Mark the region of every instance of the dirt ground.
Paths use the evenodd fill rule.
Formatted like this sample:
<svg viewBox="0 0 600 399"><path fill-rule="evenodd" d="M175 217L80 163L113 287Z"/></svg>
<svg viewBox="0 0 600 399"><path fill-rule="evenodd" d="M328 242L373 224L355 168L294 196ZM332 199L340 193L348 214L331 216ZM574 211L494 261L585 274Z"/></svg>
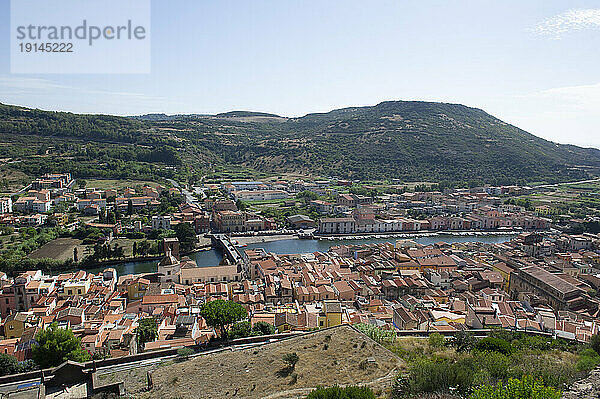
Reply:
<svg viewBox="0 0 600 399"><path fill-rule="evenodd" d="M73 250L76 246L78 249L78 256L80 260L87 254L86 249L81 240L70 238L58 238L52 241L51 241L29 254L29 257L34 259L41 258L49 258L61 260L73 259Z"/></svg>
<svg viewBox="0 0 600 399"><path fill-rule="evenodd" d="M154 388L150 391L134 393L135 398L255 398L288 399L305 397L312 389L321 386L366 384L372 387L377 394L383 395L391 389L394 378L404 361L362 334L347 326L341 326L336 328L324 330L298 337L257 347L217 353L197 357L190 360L158 368L152 373ZM300 359L293 370L287 370L282 355L293 352L297 353ZM140 376L136 376L138 388ZM132 390L127 390L129 395L133 394Z"/></svg>

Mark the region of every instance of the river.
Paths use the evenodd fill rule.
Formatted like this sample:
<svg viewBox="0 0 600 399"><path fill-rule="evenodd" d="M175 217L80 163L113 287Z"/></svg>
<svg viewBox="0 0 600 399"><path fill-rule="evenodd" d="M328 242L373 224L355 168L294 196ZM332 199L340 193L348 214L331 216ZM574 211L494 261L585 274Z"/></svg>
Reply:
<svg viewBox="0 0 600 399"><path fill-rule="evenodd" d="M249 244L240 250L258 248L264 248L266 252L271 252L280 254L291 253L306 253L318 251L325 252L332 246L344 244L346 245L388 242L395 242L397 238L368 238L370 239L352 240L332 240L292 239L281 240L262 242ZM442 241L449 243L466 242L501 243L510 240L515 235L492 235L470 236L440 235L415 237L410 239L420 244L427 245ZM158 259L154 261L134 262L127 262L111 266L117 270L118 275L157 272ZM212 249L211 250L201 251L195 253L190 256L200 267L215 266L219 264L222 259L222 255L219 251ZM105 268L90 269L89 271L96 273Z"/></svg>

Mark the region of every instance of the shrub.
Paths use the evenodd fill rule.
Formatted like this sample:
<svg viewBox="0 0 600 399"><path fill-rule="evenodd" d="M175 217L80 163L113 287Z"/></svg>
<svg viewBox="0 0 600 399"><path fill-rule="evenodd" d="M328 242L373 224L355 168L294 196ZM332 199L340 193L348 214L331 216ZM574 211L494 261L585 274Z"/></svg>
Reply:
<svg viewBox="0 0 600 399"><path fill-rule="evenodd" d="M461 331L457 332L452 343L458 352L462 352L471 350L475 344L475 338L471 332L461 330Z"/></svg>
<svg viewBox="0 0 600 399"><path fill-rule="evenodd" d="M499 383L495 386L485 385L475 388L468 399L560 399L562 393L551 387L545 386L541 380L535 379L531 376L525 376L521 379L511 379L505 384Z"/></svg>
<svg viewBox="0 0 600 399"><path fill-rule="evenodd" d="M192 349L188 347L182 347L177 350L177 355L180 359L184 360L188 358L196 352Z"/></svg>
<svg viewBox="0 0 600 399"><path fill-rule="evenodd" d="M14 356L6 354L0 354L0 376L8 375L17 373L20 371L17 359Z"/></svg>
<svg viewBox="0 0 600 399"><path fill-rule="evenodd" d="M299 356L294 352L295 353L287 353L283 355L283 360L287 365L290 369L294 369L296 364L299 360Z"/></svg>
<svg viewBox="0 0 600 399"><path fill-rule="evenodd" d="M475 349L481 351L494 352L498 352L507 355L511 353L511 344L507 341L501 338L490 337L486 337L476 342Z"/></svg>
<svg viewBox="0 0 600 399"><path fill-rule="evenodd" d="M577 367L576 365L578 371L590 371L597 367L600 363L600 355L591 348L587 348L579 352L579 357L577 363Z"/></svg>
<svg viewBox="0 0 600 399"><path fill-rule="evenodd" d="M545 385L551 386L559 389L568 385L577 379L576 363L565 362L558 358L538 355L534 354L526 357L522 356L516 359L518 371L523 375L530 375L537 379L541 379Z"/></svg>
<svg viewBox="0 0 600 399"><path fill-rule="evenodd" d="M390 344L396 341L397 335L395 331L389 330L385 330L379 327L375 326L371 324L360 323L354 326L355 328L375 341L381 344Z"/></svg>
<svg viewBox="0 0 600 399"><path fill-rule="evenodd" d="M429 337L429 343L430 347L435 348L440 348L444 346L446 342L445 338L442 334L438 333L431 333Z"/></svg>
<svg viewBox="0 0 600 399"><path fill-rule="evenodd" d="M516 376L520 377L521 373L514 374L514 373L511 369L511 361L509 357L499 352L479 352L474 354L474 361L479 367L485 371L485 374L489 377L488 381L479 381L482 383L494 383L501 380L505 380L511 377Z"/></svg>
<svg viewBox="0 0 600 399"><path fill-rule="evenodd" d="M270 335L275 334L276 330L274 326L268 323L263 321L258 321L260 322L256 322L252 328L252 333L256 335Z"/></svg>
<svg viewBox="0 0 600 399"><path fill-rule="evenodd" d="M595 334L597 335L592 336L590 342L590 346L594 351L600 355L600 334Z"/></svg>
<svg viewBox="0 0 600 399"><path fill-rule="evenodd" d="M227 337L230 339L242 338L247 337L251 335L251 326L250 322L246 321L242 321L233 325L227 333Z"/></svg>
<svg viewBox="0 0 600 399"><path fill-rule="evenodd" d="M375 399L376 397L372 390L367 387L351 386L343 388L337 386L329 387L328 388L320 387L310 393L305 399Z"/></svg>
<svg viewBox="0 0 600 399"><path fill-rule="evenodd" d="M404 385L401 390L406 390L413 394L417 394L425 392L447 392L454 389L464 393L468 391L472 384L476 373L476 367L472 358L465 358L455 362L444 359L424 359L413 362L409 370L409 377L408 381L399 381Z"/></svg>

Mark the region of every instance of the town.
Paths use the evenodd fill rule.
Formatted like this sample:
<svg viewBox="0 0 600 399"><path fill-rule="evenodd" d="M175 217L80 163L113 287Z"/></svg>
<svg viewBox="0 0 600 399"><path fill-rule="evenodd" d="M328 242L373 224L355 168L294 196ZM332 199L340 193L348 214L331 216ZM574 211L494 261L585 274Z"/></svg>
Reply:
<svg viewBox="0 0 600 399"><path fill-rule="evenodd" d="M43 174L15 196L1 199L3 235L16 238L27 229L61 229L30 252L34 254L52 247L57 240L68 240L62 251L46 251L68 257L54 274L44 258L30 259L31 269L5 271L0 277L1 351L23 361L30 359L37 334L51 326L72 330L90 358L120 357L159 349L187 347L218 339L220 331L201 316L202 305L217 300L231 301L246 308L249 325L269 325L270 332L309 331L344 324L367 324L394 331L417 330L428 332L463 331L494 328L543 333L584 343L599 332L600 235L576 229L589 221L573 220L547 204L534 206L520 197L535 192L536 188L515 186L436 190L418 186L409 191L389 184L390 193L355 182L335 180L209 183L188 189L177 184L102 189L72 178L69 173ZM333 240L328 250L299 253L273 253L260 247L265 240L282 238ZM117 273L121 263L138 258L154 263L154 270L137 273ZM191 256L213 246L223 256L220 264L199 264ZM501 243L481 242L476 234L506 234ZM139 337L140 327L151 320L155 330L149 337ZM415 242L424 235L433 240L427 245ZM246 249L245 238L256 245ZM466 235L469 241L452 241ZM343 238L355 239L347 245Z"/></svg>

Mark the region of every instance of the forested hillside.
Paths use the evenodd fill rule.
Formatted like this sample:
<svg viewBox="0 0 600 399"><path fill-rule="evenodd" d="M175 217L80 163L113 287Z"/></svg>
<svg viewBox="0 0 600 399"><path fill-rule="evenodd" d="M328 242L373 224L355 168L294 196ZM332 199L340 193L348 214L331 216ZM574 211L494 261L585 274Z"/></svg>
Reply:
<svg viewBox="0 0 600 399"><path fill-rule="evenodd" d="M298 118L287 118L265 113L236 111L215 115L191 115L171 116L156 114L131 118L50 112L0 105L0 133L4 143L0 151L0 156L18 158L17 169L31 173L75 167L75 174L148 175L179 177L195 180L201 175L211 176L216 170L239 169L260 173L295 173L365 179L398 178L405 181L424 181L507 183L553 182L582 179L596 173L600 165L600 151L555 143L539 138L494 117L481 110L460 105L428 102L396 101L381 103L375 106L346 108L320 114L311 114ZM45 160L31 164L25 155L33 153ZM96 160L110 167L111 171L91 165ZM32 144L27 150L18 145L23 139Z"/></svg>

